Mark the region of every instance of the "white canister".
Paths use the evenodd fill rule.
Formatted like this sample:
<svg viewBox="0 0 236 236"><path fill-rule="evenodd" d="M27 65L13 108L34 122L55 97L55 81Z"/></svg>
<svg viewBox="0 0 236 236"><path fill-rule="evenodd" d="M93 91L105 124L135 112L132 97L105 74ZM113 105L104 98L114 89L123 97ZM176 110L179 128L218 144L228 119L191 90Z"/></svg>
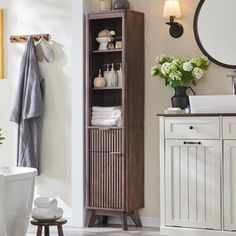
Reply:
<svg viewBox="0 0 236 236"><path fill-rule="evenodd" d="M100 0L99 3L99 9L102 11L111 10L112 4L112 0Z"/></svg>

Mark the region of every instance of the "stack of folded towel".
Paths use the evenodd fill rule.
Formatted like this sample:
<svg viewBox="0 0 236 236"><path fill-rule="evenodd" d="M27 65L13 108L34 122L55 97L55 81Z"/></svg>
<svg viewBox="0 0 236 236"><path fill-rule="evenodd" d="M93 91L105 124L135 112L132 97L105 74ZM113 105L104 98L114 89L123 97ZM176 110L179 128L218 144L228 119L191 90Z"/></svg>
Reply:
<svg viewBox="0 0 236 236"><path fill-rule="evenodd" d="M55 198L51 198L37 197L34 202L35 208L33 208L32 213L32 218L39 220L49 220L58 219L62 218L63 214L63 210L62 209L57 207L57 201Z"/></svg>
<svg viewBox="0 0 236 236"><path fill-rule="evenodd" d="M92 109L92 116L91 123L92 125L105 126L121 126L121 122L122 110L120 106L112 107L105 107L93 106Z"/></svg>

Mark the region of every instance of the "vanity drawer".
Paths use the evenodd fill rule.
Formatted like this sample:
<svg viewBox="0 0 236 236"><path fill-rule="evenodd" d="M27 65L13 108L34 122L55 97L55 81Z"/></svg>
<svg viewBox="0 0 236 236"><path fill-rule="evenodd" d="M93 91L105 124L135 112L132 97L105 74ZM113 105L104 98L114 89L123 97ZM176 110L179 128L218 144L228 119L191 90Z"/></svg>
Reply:
<svg viewBox="0 0 236 236"><path fill-rule="evenodd" d="M220 121L219 117L180 117L174 118L166 117L165 120L165 138L176 139L176 138L185 139L219 139L220 137L220 132L219 125Z"/></svg>
<svg viewBox="0 0 236 236"><path fill-rule="evenodd" d="M230 117L223 117L223 139L236 139L236 117L232 117L228 116Z"/></svg>

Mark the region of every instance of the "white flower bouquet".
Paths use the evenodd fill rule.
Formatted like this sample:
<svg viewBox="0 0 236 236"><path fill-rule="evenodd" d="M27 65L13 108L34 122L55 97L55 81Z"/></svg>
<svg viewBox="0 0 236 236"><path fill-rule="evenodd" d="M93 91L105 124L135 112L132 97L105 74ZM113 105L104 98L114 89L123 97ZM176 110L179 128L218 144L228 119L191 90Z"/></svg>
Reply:
<svg viewBox="0 0 236 236"><path fill-rule="evenodd" d="M170 85L173 89L174 88L178 86L186 86L196 85L196 81L201 79L203 77L204 71L205 69L206 71L209 65L209 61L207 57L195 57L189 60L185 61L179 58L172 57L164 55L161 55L156 58L156 63L158 64L151 68L151 75L154 76L158 76L164 79L166 85Z"/></svg>
<svg viewBox="0 0 236 236"><path fill-rule="evenodd" d="M2 140L6 139L3 137L2 138L1 130L0 128L0 146L2 144Z"/></svg>

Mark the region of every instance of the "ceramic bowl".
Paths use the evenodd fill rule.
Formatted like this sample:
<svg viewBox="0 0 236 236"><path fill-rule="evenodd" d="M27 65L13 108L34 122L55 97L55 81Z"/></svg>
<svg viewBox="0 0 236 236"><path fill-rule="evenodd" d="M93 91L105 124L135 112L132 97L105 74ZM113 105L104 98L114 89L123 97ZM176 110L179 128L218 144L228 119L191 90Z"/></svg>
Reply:
<svg viewBox="0 0 236 236"><path fill-rule="evenodd" d="M95 39L98 41L96 42L100 43L98 50L107 50L107 46L109 41L109 37L100 37Z"/></svg>

